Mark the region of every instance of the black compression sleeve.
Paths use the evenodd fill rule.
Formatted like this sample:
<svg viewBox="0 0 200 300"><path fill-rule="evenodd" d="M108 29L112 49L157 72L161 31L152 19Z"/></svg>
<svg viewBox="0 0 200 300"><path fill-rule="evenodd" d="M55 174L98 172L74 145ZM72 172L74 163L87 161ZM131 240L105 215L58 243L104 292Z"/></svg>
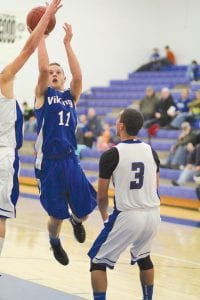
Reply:
<svg viewBox="0 0 200 300"><path fill-rule="evenodd" d="M100 178L109 179L111 178L112 174L116 167L119 161L119 155L118 151L116 147L114 147L103 153L100 159L99 166L99 176Z"/></svg>

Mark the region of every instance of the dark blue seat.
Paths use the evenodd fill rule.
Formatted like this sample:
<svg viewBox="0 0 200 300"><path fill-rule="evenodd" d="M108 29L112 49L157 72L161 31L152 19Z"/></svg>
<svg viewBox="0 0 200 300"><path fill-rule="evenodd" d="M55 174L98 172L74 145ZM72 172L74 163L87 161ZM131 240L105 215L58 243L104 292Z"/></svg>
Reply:
<svg viewBox="0 0 200 300"><path fill-rule="evenodd" d="M85 148L87 149L82 149L80 154L81 156L81 158L89 157L92 158L99 158L101 155L103 153L95 149L91 149Z"/></svg>
<svg viewBox="0 0 200 300"><path fill-rule="evenodd" d="M22 155L20 155L19 158L21 163L34 164L35 158L34 156Z"/></svg>
<svg viewBox="0 0 200 300"><path fill-rule="evenodd" d="M159 194L162 195L168 196L181 198L182 199L189 199L196 200L198 201L196 193L194 188L186 187L174 187L165 185L161 185L159 188Z"/></svg>
<svg viewBox="0 0 200 300"><path fill-rule="evenodd" d="M85 170L95 171L98 172L98 162L87 160L81 160L80 163L82 168Z"/></svg>

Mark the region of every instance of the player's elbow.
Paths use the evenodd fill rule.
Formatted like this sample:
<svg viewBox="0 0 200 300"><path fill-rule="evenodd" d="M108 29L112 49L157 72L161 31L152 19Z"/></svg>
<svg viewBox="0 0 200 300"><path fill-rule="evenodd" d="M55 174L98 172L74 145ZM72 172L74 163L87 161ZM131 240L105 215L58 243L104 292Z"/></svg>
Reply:
<svg viewBox="0 0 200 300"><path fill-rule="evenodd" d="M43 65L45 66L39 66L39 70L40 74L43 74L41 75L46 77L49 76L49 66Z"/></svg>

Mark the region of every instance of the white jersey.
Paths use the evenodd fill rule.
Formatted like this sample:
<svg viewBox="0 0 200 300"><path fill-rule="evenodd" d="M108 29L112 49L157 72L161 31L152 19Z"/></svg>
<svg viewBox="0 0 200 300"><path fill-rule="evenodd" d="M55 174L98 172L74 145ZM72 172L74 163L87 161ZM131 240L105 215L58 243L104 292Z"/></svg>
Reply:
<svg viewBox="0 0 200 300"><path fill-rule="evenodd" d="M116 147L119 153L119 161L114 171L112 176L113 182L115 189L115 200L116 208L121 211L131 210L137 208L148 208L157 207L160 205L160 201L157 190L157 166L154 159L151 148L148 144L139 141L139 142L130 143L126 143L120 142Z"/></svg>
<svg viewBox="0 0 200 300"><path fill-rule="evenodd" d="M21 147L23 135L22 136L23 122L23 116L20 108L19 105L15 99L7 99L2 95L0 93L0 147L7 147L15 149L19 149Z"/></svg>
<svg viewBox="0 0 200 300"><path fill-rule="evenodd" d="M7 218L11 218L15 217L15 207L19 194L19 185L18 180L19 164L18 149L22 146L22 141L23 115L19 106L15 99L7 99L0 94L0 215Z"/></svg>

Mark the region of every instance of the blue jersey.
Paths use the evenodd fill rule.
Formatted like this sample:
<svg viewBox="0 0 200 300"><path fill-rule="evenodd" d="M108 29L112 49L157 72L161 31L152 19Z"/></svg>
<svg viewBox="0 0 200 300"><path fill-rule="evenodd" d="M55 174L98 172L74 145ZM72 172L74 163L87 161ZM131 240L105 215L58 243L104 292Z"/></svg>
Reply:
<svg viewBox="0 0 200 300"><path fill-rule="evenodd" d="M50 87L48 87L45 97L45 102L43 106L39 109L35 110L37 121L37 129L38 137L36 143L36 148L37 156L48 158L58 158L66 153L72 151L76 151L77 145L75 133L77 124L77 117L73 97L70 92L70 90L66 90L63 92L54 89Z"/></svg>

